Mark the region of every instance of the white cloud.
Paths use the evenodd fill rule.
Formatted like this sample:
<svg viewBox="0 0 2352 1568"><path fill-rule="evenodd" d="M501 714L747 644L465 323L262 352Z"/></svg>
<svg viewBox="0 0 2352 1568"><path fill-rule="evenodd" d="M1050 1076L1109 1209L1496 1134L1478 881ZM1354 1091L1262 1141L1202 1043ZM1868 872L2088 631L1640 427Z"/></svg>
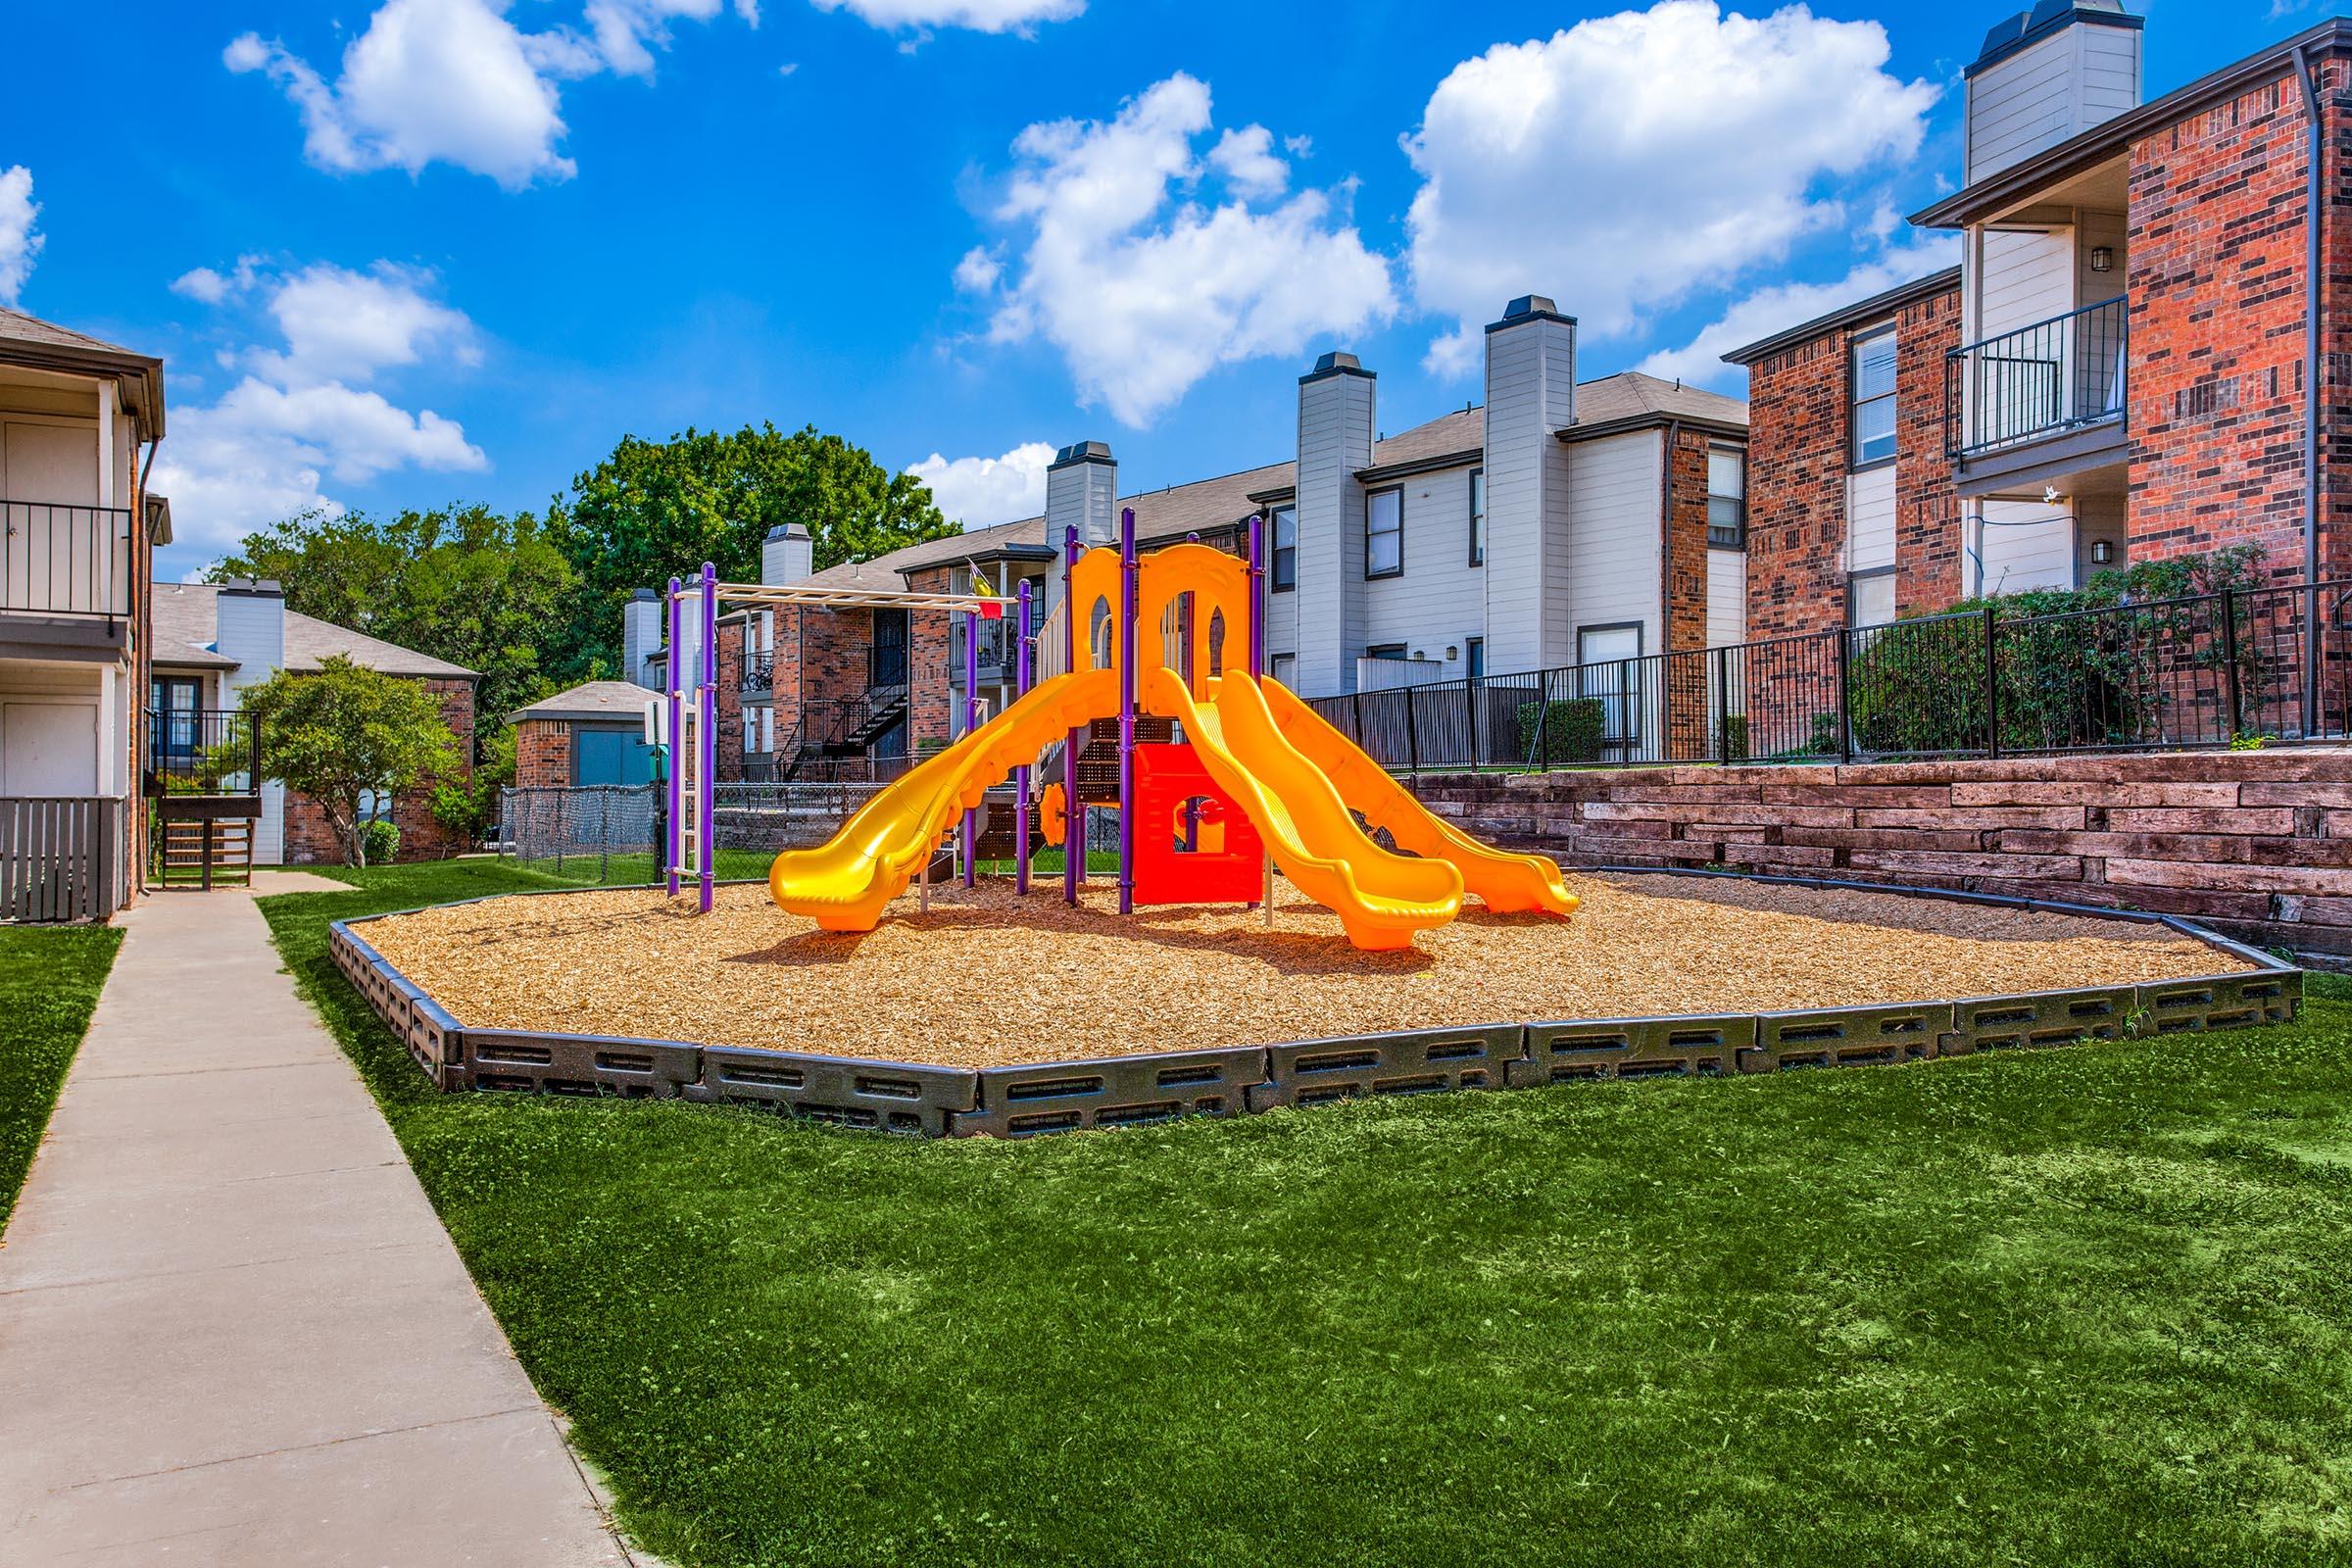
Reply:
<svg viewBox="0 0 2352 1568"><path fill-rule="evenodd" d="M255 367L283 383L301 385L336 379L366 381L381 368L417 364L427 351L443 350L461 366L480 363L472 321L462 313L428 298L421 291L430 274L380 262L366 274L320 263L284 278L275 286L268 306L287 343L283 353L265 351L253 356Z"/></svg>
<svg viewBox="0 0 2352 1568"><path fill-rule="evenodd" d="M1273 155L1271 131L1259 123L1240 129L1226 129L1208 155L1209 163L1226 176L1236 191L1246 196L1269 198L1280 194L1288 184L1289 168L1283 160Z"/></svg>
<svg viewBox="0 0 2352 1568"><path fill-rule="evenodd" d="M1056 121L1032 124L1013 143L1017 162L995 216L1020 234L1019 277L1003 294L989 332L1000 343L1042 337L1061 351L1087 402L1102 401L1125 424L1143 424L1219 365L1270 354L1296 353L1316 337L1349 333L1393 316L1395 303L1387 261L1369 251L1329 191L1302 191L1273 206L1252 198L1263 186L1225 175L1226 200L1205 199L1200 188L1214 169L1196 160L1195 143L1212 124L1209 88L1179 73L1130 99L1110 122Z"/></svg>
<svg viewBox="0 0 2352 1568"><path fill-rule="evenodd" d="M1296 134L1283 137L1283 147L1293 158L1302 160L1310 158L1313 152L1313 142L1311 136L1304 134Z"/></svg>
<svg viewBox="0 0 2352 1568"><path fill-rule="evenodd" d="M986 247L975 246L960 258L954 271L954 280L959 291L984 295L994 289L1002 276L1002 264Z"/></svg>
<svg viewBox="0 0 2352 1568"><path fill-rule="evenodd" d="M31 199L32 177L28 169L19 164L0 171L0 304L16 305L46 238L33 227L40 209Z"/></svg>
<svg viewBox="0 0 2352 1568"><path fill-rule="evenodd" d="M225 303L259 287L283 345L223 355L223 362L244 373L216 403L175 409L172 433L158 454L154 484L172 501L175 530L188 548L218 553L257 526L310 508L338 514L343 506L324 490L325 483L361 484L398 467L479 472L489 462L457 422L427 408L411 412L363 382L439 353L461 366L479 363L473 324L463 313L423 296L429 275L383 262L364 273L318 264L283 276L264 276L249 257L229 276L206 268L184 274L173 286L188 297Z"/></svg>
<svg viewBox="0 0 2352 1568"><path fill-rule="evenodd" d="M580 18L586 32L564 25L524 33L506 17L510 0L385 0L342 55L340 75L332 82L279 42L246 32L225 47L222 63L233 73L264 72L298 108L306 130L306 156L317 167L338 173L400 168L414 175L432 163L445 163L492 177L507 188L570 177L576 166L558 149L565 133L557 82L609 72L650 77L655 48L666 46L671 20L709 21L718 15L725 0L589 0ZM736 15L757 25L756 0L735 0Z"/></svg>
<svg viewBox="0 0 2352 1568"><path fill-rule="evenodd" d="M1545 40L1497 45L1455 67L1437 87L1404 149L1423 181L1408 211L1408 268L1417 304L1458 324L1432 352L1441 369L1473 368L1478 330L1513 295L1551 294L1595 336L1637 331L1651 310L1783 257L1796 237L1842 221L1842 206L1824 185L1917 151L1936 88L1887 75L1888 41L1881 24L1819 19L1800 3L1759 19L1724 13L1710 0L1665 0L1651 9L1588 20Z"/></svg>
<svg viewBox="0 0 2352 1568"><path fill-rule="evenodd" d="M927 29L953 27L991 33L1010 32L1026 35L1040 23L1067 21L1084 12L1085 0L811 0L824 12L846 11L875 27Z"/></svg>
<svg viewBox="0 0 2352 1568"><path fill-rule="evenodd" d="M1740 300L1684 345L1653 352L1636 368L1649 374L1734 389L1744 384L1746 371L1722 362L1721 355L1957 263L1960 249L1957 235L1939 234L1895 248L1856 266L1844 277L1826 283L1789 282L1767 286Z"/></svg>
<svg viewBox="0 0 2352 1568"><path fill-rule="evenodd" d="M969 457L948 460L939 452L906 469L926 484L944 515L974 528L1040 514L1044 510L1047 487L1047 469L1056 451L1049 442L1031 442L1019 445L999 458Z"/></svg>

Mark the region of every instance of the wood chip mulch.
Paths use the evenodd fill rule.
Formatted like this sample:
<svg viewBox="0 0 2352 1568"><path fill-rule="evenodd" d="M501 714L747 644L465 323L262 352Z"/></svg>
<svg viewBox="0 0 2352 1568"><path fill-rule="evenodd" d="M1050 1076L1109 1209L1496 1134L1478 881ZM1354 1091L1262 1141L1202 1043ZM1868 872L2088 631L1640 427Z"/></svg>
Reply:
<svg viewBox="0 0 2352 1568"><path fill-rule="evenodd" d="M2158 926L1881 895L1641 875L1570 876L1584 906L1572 920L1488 914L1476 906L1403 954L1360 954L1346 944L1336 918L1278 884L1277 920L1229 906L1146 908L1123 920L1101 881L1073 910L1046 881L1024 901L1005 882L935 891L927 916L908 896L870 934L830 934L774 907L761 886L722 888L710 917L648 889L500 899L369 922L364 937L465 1025L649 1037L959 1065L993 1065L1497 1021L1785 1009L2034 992L2201 975L2238 967L2224 956Z"/></svg>

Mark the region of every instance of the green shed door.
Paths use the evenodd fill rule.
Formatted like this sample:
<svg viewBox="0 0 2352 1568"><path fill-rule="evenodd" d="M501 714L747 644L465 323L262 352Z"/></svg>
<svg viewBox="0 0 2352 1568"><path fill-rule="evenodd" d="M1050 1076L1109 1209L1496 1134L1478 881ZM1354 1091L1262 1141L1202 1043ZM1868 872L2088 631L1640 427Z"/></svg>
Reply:
<svg viewBox="0 0 2352 1568"><path fill-rule="evenodd" d="M652 754L637 731L614 728L599 730L576 728L573 739L573 782L578 785L642 785L653 780Z"/></svg>

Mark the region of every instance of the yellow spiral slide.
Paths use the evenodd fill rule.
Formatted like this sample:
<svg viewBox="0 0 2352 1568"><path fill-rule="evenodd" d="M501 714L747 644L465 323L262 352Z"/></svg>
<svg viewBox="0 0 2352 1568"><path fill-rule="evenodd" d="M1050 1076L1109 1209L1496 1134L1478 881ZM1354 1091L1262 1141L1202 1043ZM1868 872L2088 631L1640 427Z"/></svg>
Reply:
<svg viewBox="0 0 2352 1568"><path fill-rule="evenodd" d="M781 853L772 863L768 880L772 900L785 910L813 917L823 930L870 931L886 906L905 890L968 809L977 807L991 788L1068 730L1119 712L1117 687L1111 670L1096 669L1062 674L1046 681L999 714L873 796L827 844L812 850Z"/></svg>

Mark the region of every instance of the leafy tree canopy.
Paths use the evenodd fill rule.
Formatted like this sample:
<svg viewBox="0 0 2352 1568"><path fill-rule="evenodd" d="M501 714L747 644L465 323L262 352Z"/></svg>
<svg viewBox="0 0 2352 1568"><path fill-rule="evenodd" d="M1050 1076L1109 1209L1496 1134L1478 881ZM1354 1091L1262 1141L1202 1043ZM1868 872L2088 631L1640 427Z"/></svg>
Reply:
<svg viewBox="0 0 2352 1568"><path fill-rule="evenodd" d="M354 512L336 517L310 511L248 536L238 551L212 569L209 580L264 576L280 582L291 610L477 670L478 730L493 734L506 713L554 689L543 651L551 629L565 622L577 582L540 519L527 512L507 515L476 505L426 512L407 510L386 518Z"/></svg>
<svg viewBox="0 0 2352 1568"><path fill-rule="evenodd" d="M572 618L562 634L559 676L569 681L618 669L621 610L637 590L685 576L709 560L724 580L757 581L762 544L772 527L798 521L810 531L817 569L956 533L959 528L942 517L926 486L909 474L887 471L859 447L808 426L788 436L765 423L727 434L690 429L663 443L625 436L608 459L574 480L569 499L558 498L551 510L551 532L580 581Z"/></svg>
<svg viewBox="0 0 2352 1568"><path fill-rule="evenodd" d="M455 737L444 721L437 699L419 682L368 669L341 656L329 656L313 675L280 670L264 682L244 689L241 706L262 725L262 773L311 797L320 806L349 864L361 864L361 803L368 792L389 793L411 788L429 775L454 775L462 764Z"/></svg>

